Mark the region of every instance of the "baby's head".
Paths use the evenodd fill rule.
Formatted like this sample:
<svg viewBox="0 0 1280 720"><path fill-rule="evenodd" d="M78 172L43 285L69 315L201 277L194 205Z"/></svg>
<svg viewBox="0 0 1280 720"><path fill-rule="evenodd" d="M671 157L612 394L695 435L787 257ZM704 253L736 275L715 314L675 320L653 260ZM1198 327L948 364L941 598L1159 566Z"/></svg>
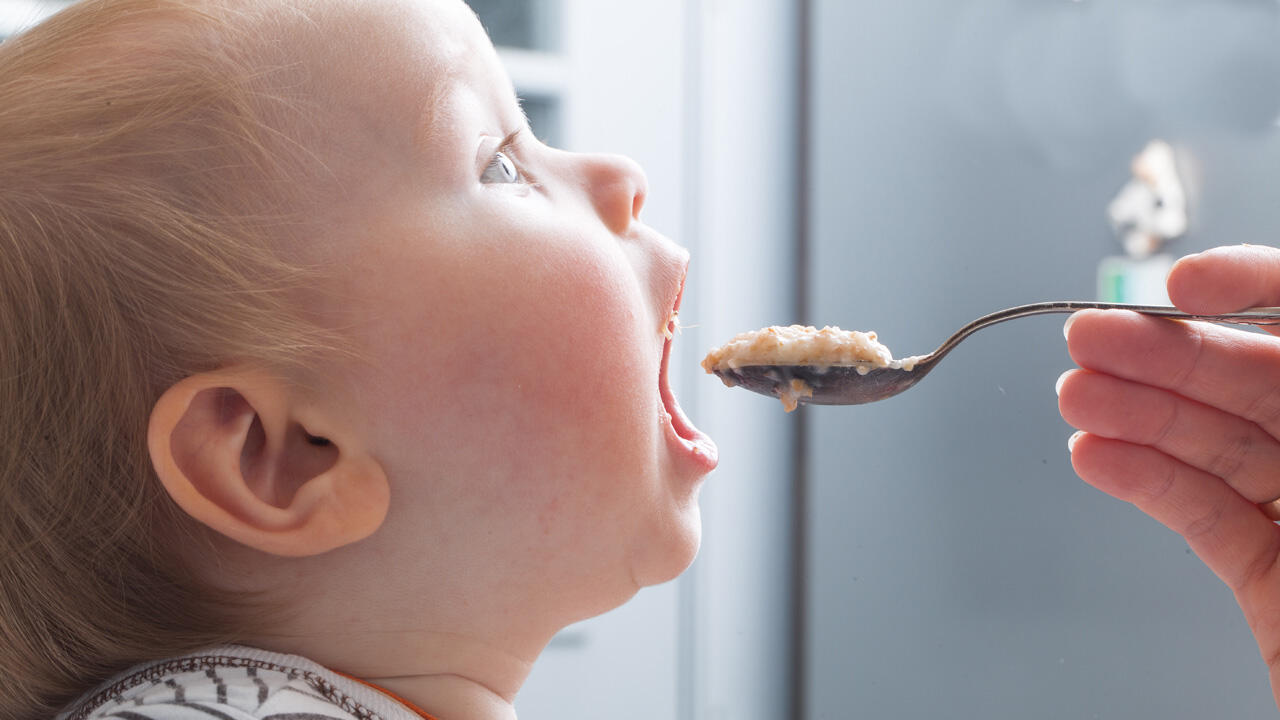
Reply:
<svg viewBox="0 0 1280 720"><path fill-rule="evenodd" d="M560 152L536 142L480 23L459 0L107 0L86 2L0 48L0 372L0 504L0 676L15 677L27 697L0 696L0 718L57 700L127 663L232 640L303 653L360 675L412 670L446 647L480 662L528 663L560 626L616 606L643 586L671 579L689 564L699 543L697 488L716 461L714 446L682 417L665 380L670 333L687 263L687 253L638 222L646 184L640 169L621 157Z"/></svg>

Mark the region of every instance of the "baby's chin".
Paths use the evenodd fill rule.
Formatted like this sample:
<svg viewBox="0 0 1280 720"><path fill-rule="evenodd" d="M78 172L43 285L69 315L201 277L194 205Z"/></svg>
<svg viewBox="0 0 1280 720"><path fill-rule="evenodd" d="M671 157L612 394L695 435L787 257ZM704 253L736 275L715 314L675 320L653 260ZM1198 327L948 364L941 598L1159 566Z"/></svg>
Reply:
<svg viewBox="0 0 1280 720"><path fill-rule="evenodd" d="M660 533L637 550L633 563L633 578L639 588L661 584L673 580L691 566L699 551L702 533L700 512L695 495L677 519L661 529Z"/></svg>
<svg viewBox="0 0 1280 720"><path fill-rule="evenodd" d="M595 591L587 605L579 608L584 611L572 618L566 625L604 614L623 605L644 588L662 584L675 579L691 565L699 549L701 534L700 518L695 506L692 518L681 523L681 527L670 526L663 531L662 535L642 544L630 558L631 581L603 592L604 588L598 581L590 584Z"/></svg>

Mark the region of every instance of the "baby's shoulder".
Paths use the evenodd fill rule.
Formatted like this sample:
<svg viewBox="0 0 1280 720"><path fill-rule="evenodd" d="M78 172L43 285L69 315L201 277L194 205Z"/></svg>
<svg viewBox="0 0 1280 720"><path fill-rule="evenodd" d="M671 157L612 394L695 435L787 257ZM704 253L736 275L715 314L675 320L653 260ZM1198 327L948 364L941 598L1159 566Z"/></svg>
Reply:
<svg viewBox="0 0 1280 720"><path fill-rule="evenodd" d="M229 646L140 666L113 678L70 707L57 720L321 720L418 720L417 716L384 695L300 657L277 654L239 646Z"/></svg>

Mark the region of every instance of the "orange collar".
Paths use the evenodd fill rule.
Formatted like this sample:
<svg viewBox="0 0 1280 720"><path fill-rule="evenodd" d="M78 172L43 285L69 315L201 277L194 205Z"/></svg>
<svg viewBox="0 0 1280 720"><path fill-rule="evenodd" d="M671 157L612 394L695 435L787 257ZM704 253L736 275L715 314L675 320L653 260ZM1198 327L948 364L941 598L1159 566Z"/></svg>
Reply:
<svg viewBox="0 0 1280 720"><path fill-rule="evenodd" d="M425 720L437 720L435 717L422 710L411 702L384 688L356 677L334 670L335 673L366 686L390 697L407 707Z"/></svg>

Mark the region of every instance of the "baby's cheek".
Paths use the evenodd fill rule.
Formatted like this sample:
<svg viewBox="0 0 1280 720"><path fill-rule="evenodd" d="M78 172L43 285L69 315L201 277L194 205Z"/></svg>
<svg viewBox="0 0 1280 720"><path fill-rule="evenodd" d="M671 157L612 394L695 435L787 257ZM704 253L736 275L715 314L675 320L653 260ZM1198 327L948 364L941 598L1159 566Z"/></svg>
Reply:
<svg viewBox="0 0 1280 720"><path fill-rule="evenodd" d="M523 262L494 265L484 287L475 289L468 325L478 330L462 351L465 367L455 368L461 374L479 366L502 396L493 398L495 404L508 403L506 410L527 440L541 436L558 447L575 442L579 449L601 443L641 402L646 379L650 393L656 397L658 346L655 338L649 347L643 343L646 320L637 285L620 257L603 252L584 252L573 257L525 258Z"/></svg>
<svg viewBox="0 0 1280 720"><path fill-rule="evenodd" d="M642 343L644 324L634 289L608 276L576 271L554 286L546 304L521 307L514 302L507 331L515 347L521 349L510 359L521 367L518 374L534 390L529 399L538 402L538 411L584 423L622 420L609 415L635 403L646 376L651 374L655 389L658 344L647 347Z"/></svg>
<svg viewBox="0 0 1280 720"><path fill-rule="evenodd" d="M377 377L376 421L396 453L406 443L413 453L403 461L412 468L434 467L433 472L469 475L481 467L495 482L495 489L539 474L632 476L650 464L657 431L660 336L634 272L617 248L591 238L540 237L538 243L421 242L410 255L379 264L359 289L371 294L372 347Z"/></svg>

